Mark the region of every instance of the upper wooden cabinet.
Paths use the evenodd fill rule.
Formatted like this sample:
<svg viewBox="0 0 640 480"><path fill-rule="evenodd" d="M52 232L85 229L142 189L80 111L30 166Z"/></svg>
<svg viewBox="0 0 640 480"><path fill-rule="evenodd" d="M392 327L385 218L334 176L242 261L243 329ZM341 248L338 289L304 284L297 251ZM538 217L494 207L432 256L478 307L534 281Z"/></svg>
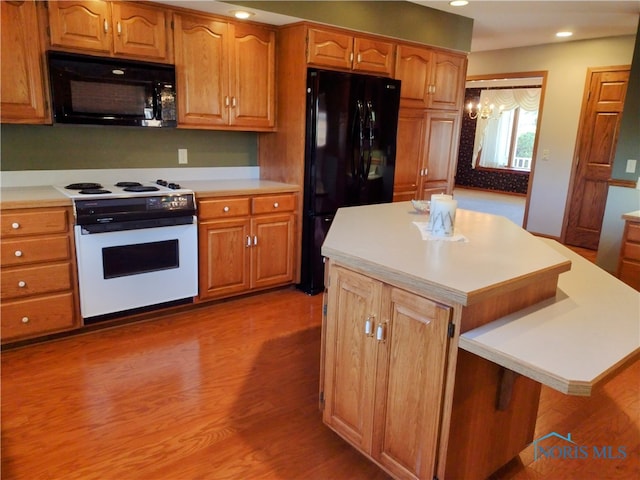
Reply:
<svg viewBox="0 0 640 480"><path fill-rule="evenodd" d="M343 32L335 30L327 30L315 28L309 28L308 35L307 61L309 65L350 70L359 72L376 73L390 76L393 72L393 66L394 43L361 36L355 36L348 32Z"/></svg>
<svg viewBox="0 0 640 480"><path fill-rule="evenodd" d="M225 128L234 127L245 130L272 130L275 125L275 31L269 28L244 24L235 24L207 16L176 14L174 20L175 61L178 90L178 123L180 127L197 128Z"/></svg>
<svg viewBox="0 0 640 480"><path fill-rule="evenodd" d="M95 0L76 0L72 1L48 1L50 39L51 47L98 54L130 57L159 62L169 62L173 61L170 36L169 12L164 9L138 3L114 2Z"/></svg>
<svg viewBox="0 0 640 480"><path fill-rule="evenodd" d="M0 1L1 11L1 48L0 121L4 123L28 123L39 124L48 123L49 119L45 103L43 71L41 60L42 51L37 18L36 5L34 1L16 2Z"/></svg>
<svg viewBox="0 0 640 480"><path fill-rule="evenodd" d="M464 84L466 73L466 56L432 49L400 44L397 48L395 78L400 79L402 83L401 90L401 106L421 108L443 109L461 111L463 100Z"/></svg>

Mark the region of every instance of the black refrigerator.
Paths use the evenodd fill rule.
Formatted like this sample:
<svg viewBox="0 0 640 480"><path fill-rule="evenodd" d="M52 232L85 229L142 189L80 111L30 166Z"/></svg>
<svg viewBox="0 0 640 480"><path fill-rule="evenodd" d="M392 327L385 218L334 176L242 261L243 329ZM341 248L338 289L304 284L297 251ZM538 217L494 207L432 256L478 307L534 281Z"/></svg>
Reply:
<svg viewBox="0 0 640 480"><path fill-rule="evenodd" d="M301 259L301 280L298 287L306 293L315 294L324 290L324 269L321 247L337 209L341 207L392 202L399 103L400 99L400 81L387 78L314 69L308 69L307 85L304 204Z"/></svg>

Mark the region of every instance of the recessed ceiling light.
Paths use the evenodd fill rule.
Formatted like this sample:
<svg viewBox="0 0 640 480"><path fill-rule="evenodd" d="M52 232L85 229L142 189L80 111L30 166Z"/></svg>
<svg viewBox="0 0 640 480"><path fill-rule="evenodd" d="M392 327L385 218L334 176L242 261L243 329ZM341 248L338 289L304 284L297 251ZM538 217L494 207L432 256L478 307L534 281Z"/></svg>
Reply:
<svg viewBox="0 0 640 480"><path fill-rule="evenodd" d="M567 31L560 31L556 33L557 38L558 37L569 37L573 35L573 32Z"/></svg>
<svg viewBox="0 0 640 480"><path fill-rule="evenodd" d="M230 13L234 15L235 18L242 19L247 19L254 15L254 13L253 12L238 10L236 11L231 11Z"/></svg>
<svg viewBox="0 0 640 480"><path fill-rule="evenodd" d="M468 5L469 2L466 0L454 0L449 2L449 5L455 7L464 6Z"/></svg>

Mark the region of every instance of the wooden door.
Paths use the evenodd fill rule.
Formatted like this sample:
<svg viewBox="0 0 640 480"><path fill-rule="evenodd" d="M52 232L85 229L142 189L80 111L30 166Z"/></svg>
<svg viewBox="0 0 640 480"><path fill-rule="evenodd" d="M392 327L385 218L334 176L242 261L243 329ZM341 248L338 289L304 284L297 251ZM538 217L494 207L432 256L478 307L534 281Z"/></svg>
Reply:
<svg viewBox="0 0 640 480"><path fill-rule="evenodd" d="M443 109L461 111L464 98L464 86L466 74L466 67L467 61L466 56L459 55L442 52L434 52L432 65L431 90L429 97L429 108L436 109Z"/></svg>
<svg viewBox="0 0 640 480"><path fill-rule="evenodd" d="M247 217L227 220L211 222L202 222L199 226L199 298L204 299L216 298L250 290L250 221Z"/></svg>
<svg viewBox="0 0 640 480"><path fill-rule="evenodd" d="M127 55L139 57L153 61L168 61L167 36L167 14L165 10L148 6L127 3L115 2L112 4L113 28L114 39L113 44L113 53L121 55Z"/></svg>
<svg viewBox="0 0 640 480"><path fill-rule="evenodd" d="M420 109L401 108L399 114L397 135L396 164L394 175L394 184L393 201L406 201L418 198L418 186L424 150L424 136L426 120L424 111Z"/></svg>
<svg viewBox="0 0 640 480"><path fill-rule="evenodd" d="M439 193L452 193L454 180L454 174L456 165L460 132L460 115L456 112L440 112L428 111L426 115L426 124L424 136L425 151L424 151L419 191L421 199L429 200L432 194Z"/></svg>
<svg viewBox="0 0 640 480"><path fill-rule="evenodd" d="M334 31L327 31L314 28L309 28L308 35L307 62L312 65L345 69L351 69L353 52L353 37L347 34Z"/></svg>
<svg viewBox="0 0 640 480"><path fill-rule="evenodd" d="M378 382L376 389L376 410L372 456L397 478L411 478L432 479L435 474L447 355L449 343L448 328L451 317L451 308L396 288L388 287L383 292L382 312L388 320L386 339L381 342L378 357Z"/></svg>
<svg viewBox="0 0 640 480"><path fill-rule="evenodd" d="M21 2L12 2L4 1L0 2L1 10L1 43L0 118L3 123L27 123L42 124L48 121L44 98L44 83L41 56L42 51L38 27L36 5L33 1Z"/></svg>
<svg viewBox="0 0 640 480"><path fill-rule="evenodd" d="M353 71L375 73L389 76L393 73L394 63L394 43L386 42L366 38L354 37L354 48Z"/></svg>
<svg viewBox="0 0 640 480"><path fill-rule="evenodd" d="M427 108L429 101L432 59L432 50L406 45L398 45L395 74L395 78L401 80L401 96L400 103L401 107Z"/></svg>
<svg viewBox="0 0 640 480"><path fill-rule="evenodd" d="M585 92L578 136L571 193L568 206L565 243L591 249L597 249L599 241L612 167L629 77L629 67L605 69L590 69L587 80L587 88Z"/></svg>
<svg viewBox="0 0 640 480"><path fill-rule="evenodd" d="M107 54L111 52L113 26L111 22L111 14L108 2L96 0L75 0L73 1L66 1L48 2L50 38L51 46L80 49Z"/></svg>
<svg viewBox="0 0 640 480"><path fill-rule="evenodd" d="M228 24L207 17L178 14L174 16L174 28L176 76L178 95L178 125L188 127L207 127L228 125L228 109L226 105L229 101L228 43Z"/></svg>
<svg viewBox="0 0 640 480"><path fill-rule="evenodd" d="M330 272L330 285L326 326L325 381L323 421L351 443L367 454L371 451L373 430L376 357L378 344L373 335L375 322L380 319L380 307L382 283L364 276L332 265Z"/></svg>
<svg viewBox="0 0 640 480"><path fill-rule="evenodd" d="M255 26L240 25L230 25L230 36L233 40L230 45L229 53L230 61L230 102L229 125L260 128L270 128L275 126L275 31Z"/></svg>
<svg viewBox="0 0 640 480"><path fill-rule="evenodd" d="M289 283L293 281L294 216L293 214L259 216L252 219L252 288L261 288L269 286Z"/></svg>

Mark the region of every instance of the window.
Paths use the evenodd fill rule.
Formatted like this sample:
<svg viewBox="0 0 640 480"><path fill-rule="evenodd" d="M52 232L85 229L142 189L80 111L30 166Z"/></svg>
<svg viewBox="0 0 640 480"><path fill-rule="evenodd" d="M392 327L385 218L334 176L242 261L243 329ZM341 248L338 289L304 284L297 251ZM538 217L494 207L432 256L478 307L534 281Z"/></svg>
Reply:
<svg viewBox="0 0 640 480"><path fill-rule="evenodd" d="M530 88L486 89L481 91L480 105L490 106L491 113L486 115L479 115L477 119L474 147L474 166L488 168L503 169L530 172L533 159L533 152L535 140L541 88Z"/></svg>

